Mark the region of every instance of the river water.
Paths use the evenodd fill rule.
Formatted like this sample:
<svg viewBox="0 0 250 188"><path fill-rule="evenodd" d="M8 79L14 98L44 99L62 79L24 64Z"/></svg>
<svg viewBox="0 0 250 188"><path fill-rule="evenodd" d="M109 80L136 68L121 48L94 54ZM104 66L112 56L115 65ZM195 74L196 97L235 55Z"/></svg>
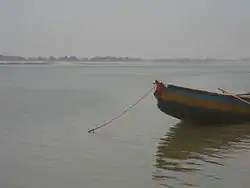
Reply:
<svg viewBox="0 0 250 188"><path fill-rule="evenodd" d="M72 64L68 63L59 63L44 65L0 65L0 187L23 188L83 188L116 188L141 187L145 188L174 187L246 187L250 182L249 178L250 168L249 158L250 134L250 124L223 126L216 127L210 126L184 124L175 119L164 114L157 109L155 100L152 93L124 116L93 134L86 133L89 129L108 121L136 101L151 88L155 78L168 83L212 91L220 87L231 92L248 92L250 88L250 63L242 61L213 61L207 62L151 62L93 63Z"/></svg>

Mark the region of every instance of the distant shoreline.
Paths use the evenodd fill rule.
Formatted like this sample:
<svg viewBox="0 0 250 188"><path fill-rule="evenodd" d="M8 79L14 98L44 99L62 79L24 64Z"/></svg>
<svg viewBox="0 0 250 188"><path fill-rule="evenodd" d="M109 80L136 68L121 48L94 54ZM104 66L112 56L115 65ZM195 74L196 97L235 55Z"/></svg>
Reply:
<svg viewBox="0 0 250 188"><path fill-rule="evenodd" d="M172 58L152 59L133 58L131 57L123 57L103 56L98 56L90 58L78 58L75 56L69 56L59 57L57 58L52 56L48 57L40 57L42 56L36 57L30 57L26 58L21 56L10 56L0 55L0 64L48 64L54 62L83 62L81 63L88 62L134 62L145 61L166 62L170 62L168 61L175 62L182 62L193 61L191 62L198 61L250 61L250 58L237 58L233 59L227 58L229 59L209 58Z"/></svg>
<svg viewBox="0 0 250 188"><path fill-rule="evenodd" d="M2 61L11 62L9 61L22 62L28 62L35 61L42 62L40 61L47 62L58 62L62 61L79 62L106 62L125 61L140 61L144 60L140 58L122 57L117 57L107 56L101 57L103 56L98 56L90 58L78 58L75 56L69 56L59 57L57 58L52 56L48 57L40 57L42 56L36 57L30 57L26 58L21 56L10 56L0 55L0 62Z"/></svg>

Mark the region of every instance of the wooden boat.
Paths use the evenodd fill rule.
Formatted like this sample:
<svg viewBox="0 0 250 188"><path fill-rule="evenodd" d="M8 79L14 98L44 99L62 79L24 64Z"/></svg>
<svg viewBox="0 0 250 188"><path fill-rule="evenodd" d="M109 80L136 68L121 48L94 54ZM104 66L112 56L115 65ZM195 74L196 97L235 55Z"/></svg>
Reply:
<svg viewBox="0 0 250 188"><path fill-rule="evenodd" d="M250 97L249 93L241 94L230 94L223 90L222 89L223 93L210 92L201 90L188 88L169 84L166 86L162 83L156 80L154 83L155 90L154 95L157 100L157 105L160 110L166 114L170 116L174 117L183 121L195 122L212 123L226 123L243 122L250 121Z"/></svg>

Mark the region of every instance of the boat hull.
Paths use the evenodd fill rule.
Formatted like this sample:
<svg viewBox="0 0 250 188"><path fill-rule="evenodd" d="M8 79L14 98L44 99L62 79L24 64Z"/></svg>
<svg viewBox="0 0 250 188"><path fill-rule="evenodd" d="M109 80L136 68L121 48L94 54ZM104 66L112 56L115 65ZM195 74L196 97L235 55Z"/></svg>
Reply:
<svg viewBox="0 0 250 188"><path fill-rule="evenodd" d="M229 123L250 122L250 105L232 96L204 91L181 87L172 85L168 85L167 87L160 86L162 87L157 86L154 95L157 100L157 105L160 110L164 113L168 115L183 121L202 123Z"/></svg>
<svg viewBox="0 0 250 188"><path fill-rule="evenodd" d="M226 112L214 109L206 109L198 107L186 105L175 101L171 101L157 100L157 107L164 113L168 115L183 121L186 122L209 124L214 123L234 123L249 122L250 120L250 115L246 114L243 114Z"/></svg>

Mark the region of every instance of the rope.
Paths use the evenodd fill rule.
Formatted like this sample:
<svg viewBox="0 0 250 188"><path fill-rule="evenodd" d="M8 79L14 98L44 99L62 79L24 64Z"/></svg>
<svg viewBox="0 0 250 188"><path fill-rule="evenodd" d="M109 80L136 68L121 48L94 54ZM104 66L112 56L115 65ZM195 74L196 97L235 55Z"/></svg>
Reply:
<svg viewBox="0 0 250 188"><path fill-rule="evenodd" d="M137 101L126 109L120 114L113 118L107 122L99 126L98 126L95 128L88 130L88 133L95 133L96 130L101 128L102 127L103 127L111 123L115 120L121 117L127 112L134 107L141 101L145 98L146 98L146 96L155 88L153 87L148 91L144 94L144 95L140 97L138 101Z"/></svg>

